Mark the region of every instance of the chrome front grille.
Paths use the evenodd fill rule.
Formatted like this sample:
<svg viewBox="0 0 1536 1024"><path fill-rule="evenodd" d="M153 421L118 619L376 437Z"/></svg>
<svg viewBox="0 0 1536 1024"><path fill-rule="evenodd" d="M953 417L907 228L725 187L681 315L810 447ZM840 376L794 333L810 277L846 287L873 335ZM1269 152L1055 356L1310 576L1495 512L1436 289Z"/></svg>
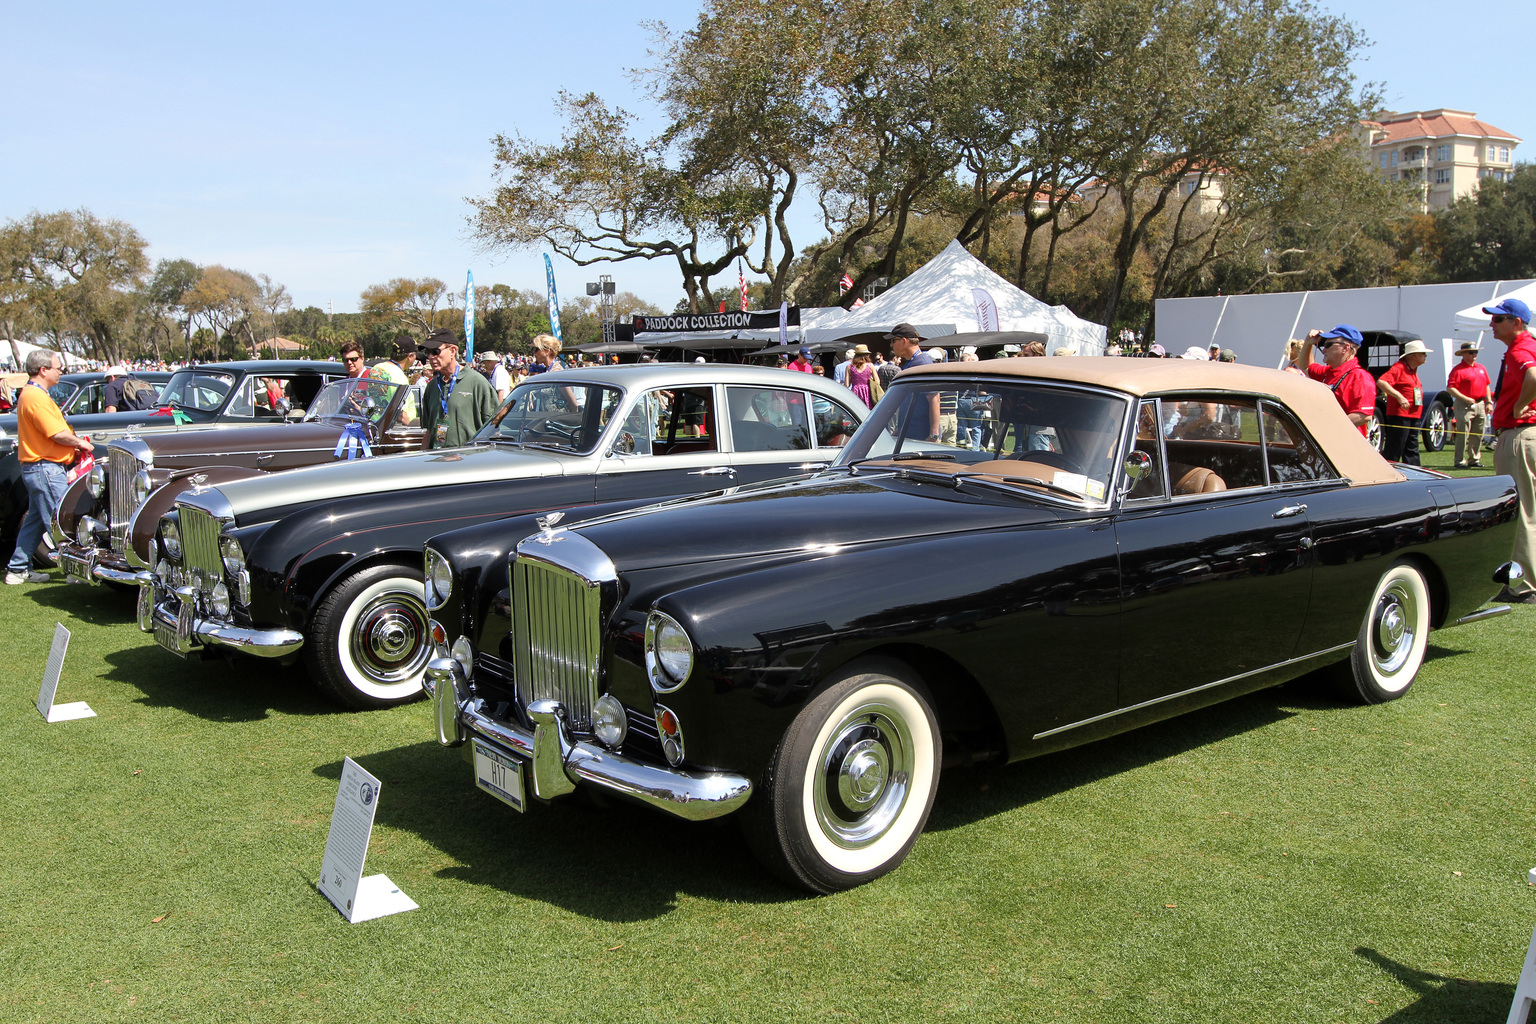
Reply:
<svg viewBox="0 0 1536 1024"><path fill-rule="evenodd" d="M222 561L219 551L220 522L206 510L179 503L178 523L183 547L185 568L193 571L201 578L200 589L209 590L215 582L222 578Z"/></svg>
<svg viewBox="0 0 1536 1024"><path fill-rule="evenodd" d="M513 598L512 635L518 698L525 708L532 700L553 699L564 705L570 726L577 731L590 731L593 705L598 694L602 615L601 584L567 568L534 557L518 557L511 566L510 581Z"/></svg>
<svg viewBox="0 0 1536 1024"><path fill-rule="evenodd" d="M139 463L133 452L111 445L108 450L107 483L110 533L112 550L121 554L125 549L126 537L129 521L135 509L132 482L139 469Z"/></svg>

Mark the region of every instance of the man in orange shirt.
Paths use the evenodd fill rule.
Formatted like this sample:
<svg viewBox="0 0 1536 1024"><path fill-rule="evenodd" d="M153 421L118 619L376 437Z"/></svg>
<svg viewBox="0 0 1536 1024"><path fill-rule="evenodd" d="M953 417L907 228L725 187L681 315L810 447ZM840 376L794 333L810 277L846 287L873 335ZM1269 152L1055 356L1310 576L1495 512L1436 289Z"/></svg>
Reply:
<svg viewBox="0 0 1536 1024"><path fill-rule="evenodd" d="M81 453L93 450L91 442L70 432L58 406L48 392L58 382L63 371L62 358L54 352L38 349L28 354L25 365L29 378L17 397L18 430L17 453L22 466L22 479L28 498L28 508L19 531L17 544L9 562L4 582L9 585L47 581L48 577L31 569L31 558L46 528L50 525L67 487L66 470Z"/></svg>

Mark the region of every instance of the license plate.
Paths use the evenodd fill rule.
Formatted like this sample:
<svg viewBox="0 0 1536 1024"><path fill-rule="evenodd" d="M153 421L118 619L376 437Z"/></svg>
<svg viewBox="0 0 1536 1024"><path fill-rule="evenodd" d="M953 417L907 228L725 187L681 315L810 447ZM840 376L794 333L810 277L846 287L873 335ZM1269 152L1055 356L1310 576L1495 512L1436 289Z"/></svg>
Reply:
<svg viewBox="0 0 1536 1024"><path fill-rule="evenodd" d="M175 625L168 625L158 620L154 624L154 637L157 643L165 649L179 657L186 658L186 653L182 651L178 642L177 633Z"/></svg>
<svg viewBox="0 0 1536 1024"><path fill-rule="evenodd" d="M64 571L64 575L67 582L88 584L91 582L90 569L88 561L61 554L60 561Z"/></svg>
<svg viewBox="0 0 1536 1024"><path fill-rule="evenodd" d="M523 776L523 762L513 757L509 757L478 741L472 743L476 786L520 812L525 810L525 794Z"/></svg>

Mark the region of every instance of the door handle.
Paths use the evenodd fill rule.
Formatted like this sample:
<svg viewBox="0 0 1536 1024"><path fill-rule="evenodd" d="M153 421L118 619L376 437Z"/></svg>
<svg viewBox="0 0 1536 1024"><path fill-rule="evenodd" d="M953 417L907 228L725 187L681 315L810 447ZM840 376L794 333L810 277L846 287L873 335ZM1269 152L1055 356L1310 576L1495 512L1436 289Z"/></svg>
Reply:
<svg viewBox="0 0 1536 1024"><path fill-rule="evenodd" d="M260 453L257 457L257 462L258 466L264 465L271 462L275 457L275 453Z"/></svg>
<svg viewBox="0 0 1536 1024"><path fill-rule="evenodd" d="M1306 513L1308 506L1304 503L1300 504L1292 505L1284 507L1275 512L1272 518L1277 519L1290 518Z"/></svg>
<svg viewBox="0 0 1536 1024"><path fill-rule="evenodd" d="M689 472L688 475L709 476L729 476L734 477L736 473L735 469L731 467L714 467L706 469L698 470Z"/></svg>

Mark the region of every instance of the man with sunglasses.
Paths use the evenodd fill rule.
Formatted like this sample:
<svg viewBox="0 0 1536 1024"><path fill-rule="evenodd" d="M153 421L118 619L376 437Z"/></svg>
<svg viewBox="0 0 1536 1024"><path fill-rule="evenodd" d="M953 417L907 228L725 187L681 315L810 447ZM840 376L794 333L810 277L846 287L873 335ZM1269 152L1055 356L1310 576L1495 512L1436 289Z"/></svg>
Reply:
<svg viewBox="0 0 1536 1024"><path fill-rule="evenodd" d="M1506 586L1496 599L1516 603L1536 603L1536 587L1532 578L1536 573L1536 467L1536 343L1528 329L1530 311L1525 301L1509 298L1482 310L1490 315L1492 335L1508 347L1499 370L1492 424L1497 437L1494 464L1497 473L1511 476L1516 481L1520 508L1520 521L1512 557L1525 570L1525 577Z"/></svg>
<svg viewBox="0 0 1536 1024"><path fill-rule="evenodd" d="M340 349L340 358L344 365L347 376L351 378L360 378L364 376L367 370L361 345L355 341L348 341L343 343Z"/></svg>
<svg viewBox="0 0 1536 1024"><path fill-rule="evenodd" d="M496 394L488 380L481 374L460 366L458 338L450 329L436 329L421 345L434 376L426 386L422 401L422 424L426 430L423 449L440 449L464 446L494 414L497 408Z"/></svg>
<svg viewBox="0 0 1536 1024"><path fill-rule="evenodd" d="M1328 386L1333 392L1342 409L1363 436L1367 435L1369 419L1374 409L1377 390L1375 378L1357 362L1356 355L1364 337L1357 328L1347 324L1341 324L1325 332L1314 330L1308 333L1299 361L1307 376ZM1322 349L1322 362L1316 360L1314 349Z"/></svg>

